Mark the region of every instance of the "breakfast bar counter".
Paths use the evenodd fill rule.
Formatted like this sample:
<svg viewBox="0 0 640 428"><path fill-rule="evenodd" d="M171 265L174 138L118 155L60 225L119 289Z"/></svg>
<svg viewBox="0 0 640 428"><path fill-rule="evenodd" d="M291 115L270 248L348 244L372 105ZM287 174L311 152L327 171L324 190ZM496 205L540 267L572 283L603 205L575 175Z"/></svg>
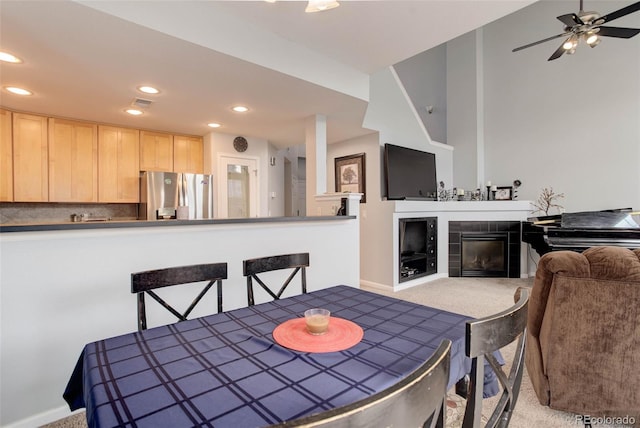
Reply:
<svg viewBox="0 0 640 428"><path fill-rule="evenodd" d="M302 222L331 221L349 219L355 219L355 216L311 216L307 217L267 217L245 218L209 219L187 220L130 220L132 219L122 220L116 219L110 220L71 222L47 222L12 224L0 224L0 233L17 232L64 230L110 229L116 228L147 227L165 227L180 226L246 224L263 223Z"/></svg>

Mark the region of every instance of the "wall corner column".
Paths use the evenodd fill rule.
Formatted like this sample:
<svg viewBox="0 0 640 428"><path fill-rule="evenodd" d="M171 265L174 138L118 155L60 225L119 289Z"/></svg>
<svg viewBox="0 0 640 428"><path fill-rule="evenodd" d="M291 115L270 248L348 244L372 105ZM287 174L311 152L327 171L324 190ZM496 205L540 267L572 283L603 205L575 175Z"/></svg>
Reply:
<svg viewBox="0 0 640 428"><path fill-rule="evenodd" d="M306 153L307 160L306 163L306 211L308 216L321 215L320 208L316 203L315 196L326 193L327 183L326 171L327 153L327 131L326 116L322 115L314 115L307 119L305 135Z"/></svg>

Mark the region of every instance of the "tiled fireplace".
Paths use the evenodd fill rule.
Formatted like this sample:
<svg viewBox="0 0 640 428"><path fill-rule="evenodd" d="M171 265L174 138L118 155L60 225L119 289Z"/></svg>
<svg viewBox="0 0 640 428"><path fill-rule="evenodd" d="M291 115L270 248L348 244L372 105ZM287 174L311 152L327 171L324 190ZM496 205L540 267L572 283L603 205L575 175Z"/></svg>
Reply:
<svg viewBox="0 0 640 428"><path fill-rule="evenodd" d="M521 223L517 221L449 221L449 277L499 277L520 278L521 231Z"/></svg>

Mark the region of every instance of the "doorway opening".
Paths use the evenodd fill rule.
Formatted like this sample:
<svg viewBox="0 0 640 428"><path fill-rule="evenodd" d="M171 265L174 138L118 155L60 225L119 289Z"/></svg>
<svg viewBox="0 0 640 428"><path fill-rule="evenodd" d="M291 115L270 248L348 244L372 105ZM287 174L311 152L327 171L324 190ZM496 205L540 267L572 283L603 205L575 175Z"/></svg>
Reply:
<svg viewBox="0 0 640 428"><path fill-rule="evenodd" d="M221 172L218 187L218 217L223 218L244 218L257 217L259 210L259 180L257 164L258 162L257 158L249 157L227 156L221 155L218 164L218 170Z"/></svg>

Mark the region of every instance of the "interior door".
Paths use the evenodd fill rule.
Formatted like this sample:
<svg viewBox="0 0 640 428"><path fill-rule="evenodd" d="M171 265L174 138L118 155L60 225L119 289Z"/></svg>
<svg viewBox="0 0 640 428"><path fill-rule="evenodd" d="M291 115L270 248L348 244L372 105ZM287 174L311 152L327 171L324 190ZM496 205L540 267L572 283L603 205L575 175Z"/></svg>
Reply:
<svg viewBox="0 0 640 428"><path fill-rule="evenodd" d="M221 218L242 218L257 217L259 200L258 197L259 182L257 164L257 159L248 157L224 156L220 156L218 172L220 171L219 189L218 216Z"/></svg>

